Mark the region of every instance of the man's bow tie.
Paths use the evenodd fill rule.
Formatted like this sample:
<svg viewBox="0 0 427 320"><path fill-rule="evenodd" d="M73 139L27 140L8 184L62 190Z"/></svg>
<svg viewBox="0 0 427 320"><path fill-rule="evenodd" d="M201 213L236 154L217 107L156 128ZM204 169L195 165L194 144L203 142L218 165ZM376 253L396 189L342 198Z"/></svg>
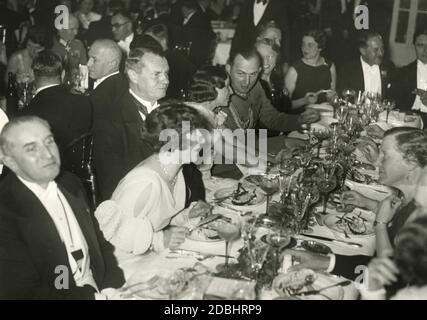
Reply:
<svg viewBox="0 0 427 320"><path fill-rule="evenodd" d="M261 3L261 1L263 5L267 4L268 0L256 0L256 3Z"/></svg>

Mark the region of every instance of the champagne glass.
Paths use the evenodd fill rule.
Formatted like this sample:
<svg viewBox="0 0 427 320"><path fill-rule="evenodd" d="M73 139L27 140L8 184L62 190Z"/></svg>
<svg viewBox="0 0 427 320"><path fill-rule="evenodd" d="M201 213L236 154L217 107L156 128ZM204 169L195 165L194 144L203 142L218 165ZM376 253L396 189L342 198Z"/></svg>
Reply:
<svg viewBox="0 0 427 320"><path fill-rule="evenodd" d="M389 117L390 112L395 108L396 104L394 100L385 99L383 102L383 107L386 111L386 123L388 123Z"/></svg>
<svg viewBox="0 0 427 320"><path fill-rule="evenodd" d="M323 130L315 130L313 133L313 135L317 138L318 142L317 151L317 158L320 158L320 151L324 141L329 139L331 136L331 134L329 130L327 129Z"/></svg>
<svg viewBox="0 0 427 320"><path fill-rule="evenodd" d="M227 277L230 273L229 266L229 246L230 242L239 239L241 234L241 227L239 222L233 221L229 222L223 221L217 227L216 231L221 238L225 240L225 264L217 267L222 271L219 271Z"/></svg>

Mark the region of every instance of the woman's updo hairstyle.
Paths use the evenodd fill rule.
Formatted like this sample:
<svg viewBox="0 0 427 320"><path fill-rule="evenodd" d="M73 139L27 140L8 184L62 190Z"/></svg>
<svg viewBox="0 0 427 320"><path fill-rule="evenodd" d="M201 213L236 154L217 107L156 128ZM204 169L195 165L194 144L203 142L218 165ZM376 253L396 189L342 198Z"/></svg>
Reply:
<svg viewBox="0 0 427 320"><path fill-rule="evenodd" d="M224 67L218 66L206 66L197 71L193 77L188 94L189 101L194 102L201 103L215 100L218 95L216 88L223 89L226 85L226 81L228 77Z"/></svg>

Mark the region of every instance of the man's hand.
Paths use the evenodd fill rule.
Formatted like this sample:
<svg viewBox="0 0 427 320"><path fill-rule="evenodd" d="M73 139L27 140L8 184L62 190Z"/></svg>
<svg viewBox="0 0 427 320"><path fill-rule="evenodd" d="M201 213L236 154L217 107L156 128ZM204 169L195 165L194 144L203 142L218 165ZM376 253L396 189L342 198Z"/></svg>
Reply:
<svg viewBox="0 0 427 320"><path fill-rule="evenodd" d="M379 290L397 281L397 275L399 272L393 261L388 257L383 257L379 258L374 258L368 266L368 286L369 290L374 291Z"/></svg>
<svg viewBox="0 0 427 320"><path fill-rule="evenodd" d="M299 264L294 266L289 269L289 271L297 271L301 269L321 270L324 271L328 269L330 262L330 257L306 251L294 250L290 249L283 251L281 256L283 261L283 255L291 255L295 261L299 261Z"/></svg>
<svg viewBox="0 0 427 320"><path fill-rule="evenodd" d="M384 223L389 223L393 218L395 214L401 205L402 203L402 199L396 195L391 195L383 200L380 204L378 212L376 217L376 221Z"/></svg>
<svg viewBox="0 0 427 320"><path fill-rule="evenodd" d="M304 100L305 105L309 105L316 104L318 99L318 97L315 93L311 92L309 92L305 95Z"/></svg>
<svg viewBox="0 0 427 320"><path fill-rule="evenodd" d="M189 213L189 218L195 218L200 216L205 217L210 214L212 210L212 206L205 202L205 201L200 200L196 202L190 210Z"/></svg>
<svg viewBox="0 0 427 320"><path fill-rule="evenodd" d="M186 233L188 229L183 227L172 226L165 229L164 230L164 247L166 248L175 249L179 247L185 240L186 236Z"/></svg>
<svg viewBox="0 0 427 320"><path fill-rule="evenodd" d="M320 120L320 113L316 110L312 109L308 109L302 113L299 118L299 122L303 124L304 123L314 123Z"/></svg>
<svg viewBox="0 0 427 320"><path fill-rule="evenodd" d="M376 144L372 139L368 137L364 137L358 145L358 148L363 154L370 163L376 163L379 157L379 150Z"/></svg>

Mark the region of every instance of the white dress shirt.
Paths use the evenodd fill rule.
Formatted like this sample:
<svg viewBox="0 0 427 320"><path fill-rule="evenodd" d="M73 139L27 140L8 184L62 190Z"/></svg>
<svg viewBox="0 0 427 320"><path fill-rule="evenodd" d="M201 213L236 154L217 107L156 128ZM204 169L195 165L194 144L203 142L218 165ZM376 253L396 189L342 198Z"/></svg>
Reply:
<svg viewBox="0 0 427 320"><path fill-rule="evenodd" d="M261 2L257 3L255 0L254 7L254 15L254 25L257 26L261 19L266 9L268 4L268 0L267 1L264 5L263 2Z"/></svg>
<svg viewBox="0 0 427 320"><path fill-rule="evenodd" d="M51 181L45 190L38 184L27 181L20 177L17 178L36 196L45 208L49 215L52 219L58 232L60 237L66 248L69 262L74 279L78 287L82 287L86 285L91 285L97 292L98 289L91 270L90 269L90 260L88 248L86 241L76 218L68 202L54 181ZM71 252L81 250L83 254L83 259L76 261Z"/></svg>
<svg viewBox="0 0 427 320"><path fill-rule="evenodd" d="M382 94L382 88L381 73L379 65L375 65L371 66L367 63L364 61L362 57L360 57L361 62L363 71L364 82L365 88L365 92L369 92Z"/></svg>
<svg viewBox="0 0 427 320"><path fill-rule="evenodd" d="M159 107L159 105L157 101L153 103L143 99L137 95L131 90L133 89L129 89L130 94L139 102L144 106L146 107L148 114L149 114L154 110ZM146 117L141 111L138 111L143 121L145 121Z"/></svg>
<svg viewBox="0 0 427 320"><path fill-rule="evenodd" d="M423 64L420 60L418 60L417 65L417 88L423 90L427 91L427 64ZM419 110L422 112L427 113L427 106L424 105L421 100L419 96L417 94L414 104L412 108L414 110Z"/></svg>
<svg viewBox="0 0 427 320"><path fill-rule="evenodd" d="M110 77L115 75L120 73L118 72L120 71L117 71L101 78L96 80L94 83L94 90L104 81Z"/></svg>
<svg viewBox="0 0 427 320"><path fill-rule="evenodd" d="M129 55L130 49L130 45L134 38L134 33L131 33L130 35L123 40L120 40L118 43L119 47L127 54L125 55Z"/></svg>

